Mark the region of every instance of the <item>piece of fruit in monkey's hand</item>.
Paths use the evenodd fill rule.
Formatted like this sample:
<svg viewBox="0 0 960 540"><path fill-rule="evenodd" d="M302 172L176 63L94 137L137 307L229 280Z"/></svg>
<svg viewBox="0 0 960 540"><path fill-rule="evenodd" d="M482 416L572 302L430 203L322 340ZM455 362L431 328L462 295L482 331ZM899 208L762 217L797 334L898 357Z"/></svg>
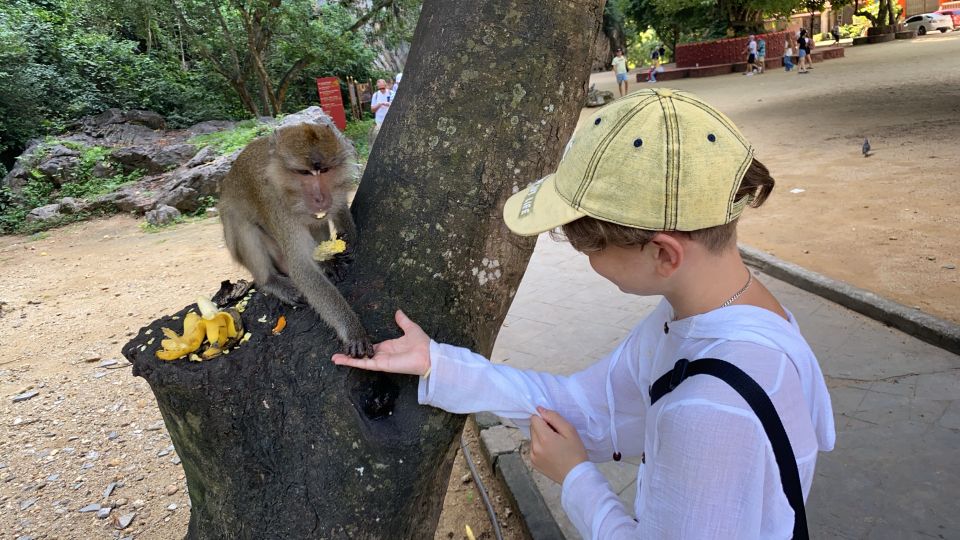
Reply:
<svg viewBox="0 0 960 540"><path fill-rule="evenodd" d="M314 260L318 262L323 262L333 259L337 254L341 254L345 252L347 248L346 242L344 240L337 238L338 239L320 242L315 249L313 255Z"/></svg>

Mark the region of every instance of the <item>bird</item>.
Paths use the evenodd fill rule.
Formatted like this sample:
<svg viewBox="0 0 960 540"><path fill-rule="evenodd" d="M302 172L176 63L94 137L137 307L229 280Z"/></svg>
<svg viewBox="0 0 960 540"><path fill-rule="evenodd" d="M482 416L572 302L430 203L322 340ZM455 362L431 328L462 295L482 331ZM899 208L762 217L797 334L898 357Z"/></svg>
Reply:
<svg viewBox="0 0 960 540"><path fill-rule="evenodd" d="M869 157L871 148L870 144L867 138L865 138L862 147L862 151L864 158Z"/></svg>

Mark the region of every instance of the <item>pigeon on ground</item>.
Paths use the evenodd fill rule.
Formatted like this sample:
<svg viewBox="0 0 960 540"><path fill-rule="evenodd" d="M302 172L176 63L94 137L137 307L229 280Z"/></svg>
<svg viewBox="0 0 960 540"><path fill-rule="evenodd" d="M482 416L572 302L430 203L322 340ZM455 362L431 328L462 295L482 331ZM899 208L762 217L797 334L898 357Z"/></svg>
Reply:
<svg viewBox="0 0 960 540"><path fill-rule="evenodd" d="M865 138L862 147L862 152L864 157L869 157L871 148L870 144L867 138Z"/></svg>

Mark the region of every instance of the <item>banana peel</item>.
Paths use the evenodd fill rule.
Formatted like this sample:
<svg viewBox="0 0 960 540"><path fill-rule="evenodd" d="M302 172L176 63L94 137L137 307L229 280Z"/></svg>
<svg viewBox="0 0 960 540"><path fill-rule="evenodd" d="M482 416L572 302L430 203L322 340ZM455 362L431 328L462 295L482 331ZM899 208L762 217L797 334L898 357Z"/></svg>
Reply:
<svg viewBox="0 0 960 540"><path fill-rule="evenodd" d="M165 327L161 329L166 338L161 341L161 350L157 350L156 357L161 360L175 360L198 352L206 341L208 347L199 355L203 359L209 359L217 356L234 343L243 335L242 319L236 309L218 310L214 304L207 299L202 298L197 300L201 314L191 311L184 317L183 334L177 334L174 330Z"/></svg>

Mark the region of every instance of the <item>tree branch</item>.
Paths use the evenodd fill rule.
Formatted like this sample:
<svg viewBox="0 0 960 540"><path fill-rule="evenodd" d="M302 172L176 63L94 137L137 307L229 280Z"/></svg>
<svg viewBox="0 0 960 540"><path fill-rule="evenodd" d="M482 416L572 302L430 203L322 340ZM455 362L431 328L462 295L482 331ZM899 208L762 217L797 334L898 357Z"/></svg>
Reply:
<svg viewBox="0 0 960 540"><path fill-rule="evenodd" d="M353 32L364 26L374 15L382 9L391 6L394 2L394 0L378 0L371 8L370 10L359 18L354 23L345 33Z"/></svg>

